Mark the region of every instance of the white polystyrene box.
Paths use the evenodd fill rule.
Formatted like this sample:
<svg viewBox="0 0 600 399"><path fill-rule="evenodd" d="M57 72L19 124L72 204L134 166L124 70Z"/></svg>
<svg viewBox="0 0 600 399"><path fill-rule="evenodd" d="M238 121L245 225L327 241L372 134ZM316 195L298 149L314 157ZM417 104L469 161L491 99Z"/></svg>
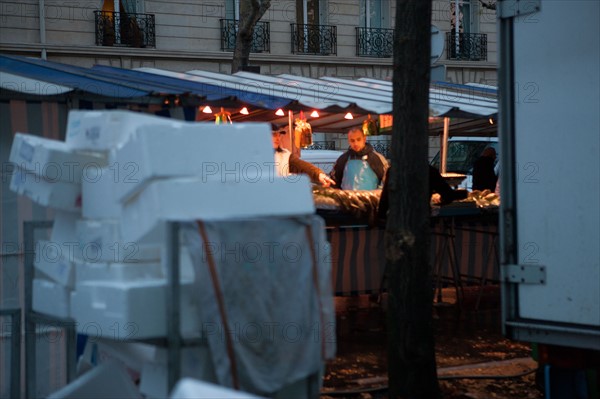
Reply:
<svg viewBox="0 0 600 399"><path fill-rule="evenodd" d="M262 398L245 392L233 390L228 388L198 380L189 378L183 378L175 386L169 398L172 399L259 399Z"/></svg>
<svg viewBox="0 0 600 399"><path fill-rule="evenodd" d="M72 183L61 181L50 181L43 178L42 176L31 173L17 166L13 172L10 184L10 189L18 194L26 196L36 203L42 206L73 212L78 212L81 208L81 183Z"/></svg>
<svg viewBox="0 0 600 399"><path fill-rule="evenodd" d="M74 287L75 275L75 268L69 254L70 248L62 246L55 242L42 240L37 242L34 264L35 270L42 273L46 277L64 287L71 289Z"/></svg>
<svg viewBox="0 0 600 399"><path fill-rule="evenodd" d="M55 244L60 245L64 250L64 255L71 261L77 258L81 258L80 246L76 234L76 226L77 222L81 216L81 214L77 212L69 212L58 210L55 212L53 224L50 236L50 241Z"/></svg>
<svg viewBox="0 0 600 399"><path fill-rule="evenodd" d="M142 397L127 371L116 361L108 362L93 368L81 376L60 389L49 395L47 399L71 399L94 398L124 398L137 399Z"/></svg>
<svg viewBox="0 0 600 399"><path fill-rule="evenodd" d="M171 119L137 112L118 110L105 110L101 111L79 110L71 110L68 116L66 136L65 141L72 147L78 149L100 151L114 149L125 143L138 126L146 124L159 125L174 127L184 123Z"/></svg>
<svg viewBox="0 0 600 399"><path fill-rule="evenodd" d="M9 160L21 168L34 173L52 182L61 181L72 183L80 183L88 167L101 167L107 164L107 154L77 151L64 142L22 133L17 133L14 138Z"/></svg>
<svg viewBox="0 0 600 399"><path fill-rule="evenodd" d="M71 291L67 288L55 282L37 278L33 278L32 309L37 312L61 318L67 318L70 314L70 297Z"/></svg>
<svg viewBox="0 0 600 399"><path fill-rule="evenodd" d="M116 168L88 168L85 178L82 181L82 214L85 219L116 219L120 218L121 212L121 204L117 201L115 189L116 183L120 177L119 172Z"/></svg>
<svg viewBox="0 0 600 399"><path fill-rule="evenodd" d="M261 179L254 181L226 182L188 178L161 180L151 183L137 195L123 205L121 230L124 239L135 241L142 239L157 242L163 238L162 221L217 220L269 216L293 216L311 214L315 212L310 183L307 176L297 176L293 181L278 177Z"/></svg>
<svg viewBox="0 0 600 399"><path fill-rule="evenodd" d="M157 346L150 343L146 343L109 338L105 339L97 336L97 326L90 324L84 335L88 336L83 352L79 359L83 366L88 368L115 362L123 366L133 381L139 381L142 371L143 364L153 361L156 356Z"/></svg>
<svg viewBox="0 0 600 399"><path fill-rule="evenodd" d="M129 263L153 261L160 259L160 243L155 243L141 242L130 240L123 240L121 234L121 223L117 220L87 220L81 219L76 222L75 229L75 234L81 253L81 261L89 263L103 263L107 262L122 263Z"/></svg>
<svg viewBox="0 0 600 399"><path fill-rule="evenodd" d="M75 281L76 286L89 281L103 281L124 282L144 280L160 279L164 277L161 262L151 263L88 263L90 262L81 263L76 261L75 266L77 270Z"/></svg>
<svg viewBox="0 0 600 399"><path fill-rule="evenodd" d="M96 336L115 339L139 339L159 337L165 337L167 332L166 305L167 288L165 279L159 280L144 280L129 282L97 281L84 282L76 286L76 290L71 293L71 317L77 321L77 328L80 333L89 333L89 329L93 326ZM180 285L181 289L181 331L183 336L197 336L200 330L198 310L192 298L192 282L187 282Z"/></svg>
<svg viewBox="0 0 600 399"><path fill-rule="evenodd" d="M155 358L153 361L144 363L141 374L139 388L141 393L148 399L163 399L168 397L168 350L157 347ZM181 378L190 377L215 383L217 382L208 345L208 343L181 348L180 359L180 374Z"/></svg>
<svg viewBox="0 0 600 399"><path fill-rule="evenodd" d="M204 181L212 180L233 182L242 181L254 181L259 178L265 178L274 176L274 159L269 125L265 123L243 123L228 125L217 125L213 123L184 124L177 128L152 125L140 126L125 144L115 151L111 164L128 170L129 174L123 173L117 184L117 199L125 201L153 180L166 178L195 176Z"/></svg>

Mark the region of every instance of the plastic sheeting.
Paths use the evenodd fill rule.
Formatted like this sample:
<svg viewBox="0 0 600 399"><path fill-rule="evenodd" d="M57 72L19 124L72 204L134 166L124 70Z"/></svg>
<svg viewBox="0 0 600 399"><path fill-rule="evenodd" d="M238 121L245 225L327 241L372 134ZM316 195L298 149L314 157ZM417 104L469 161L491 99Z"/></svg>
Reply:
<svg viewBox="0 0 600 399"><path fill-rule="evenodd" d="M324 359L334 358L335 350L335 320L332 294L330 249L325 236L325 224L319 216L311 215L306 217L259 219L205 223L206 238L201 237L200 224L187 224L183 229L183 240L190 250L195 268L196 284L203 335L208 341L214 368L219 385L234 387L235 371L240 389L253 393L267 395L322 370ZM214 275L211 275L210 258L214 260ZM228 345L233 347L233 356L228 355ZM309 230L312 234L313 244L309 240Z"/></svg>

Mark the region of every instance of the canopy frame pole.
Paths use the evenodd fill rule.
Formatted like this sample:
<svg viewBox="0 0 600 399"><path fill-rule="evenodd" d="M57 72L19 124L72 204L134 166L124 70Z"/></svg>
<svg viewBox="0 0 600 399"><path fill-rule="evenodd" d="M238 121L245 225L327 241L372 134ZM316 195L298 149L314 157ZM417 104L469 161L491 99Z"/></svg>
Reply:
<svg viewBox="0 0 600 399"><path fill-rule="evenodd" d="M298 155L300 158L300 150L299 146L296 145L296 137L294 126L294 113L292 110L288 110L288 129L290 133L289 138L290 136L290 147L292 154Z"/></svg>
<svg viewBox="0 0 600 399"><path fill-rule="evenodd" d="M447 162L448 140L449 136L450 118L448 117L444 117L444 125L443 132L441 140L441 146L440 153L441 157L440 168L440 173L444 175L447 171Z"/></svg>

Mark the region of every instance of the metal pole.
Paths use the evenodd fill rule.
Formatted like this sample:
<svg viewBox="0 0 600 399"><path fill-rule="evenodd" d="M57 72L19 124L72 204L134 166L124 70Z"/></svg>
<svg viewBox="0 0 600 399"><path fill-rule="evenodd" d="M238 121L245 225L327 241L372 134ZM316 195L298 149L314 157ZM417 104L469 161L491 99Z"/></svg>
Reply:
<svg viewBox="0 0 600 399"><path fill-rule="evenodd" d="M440 173L447 173L447 161L448 141L449 135L450 117L444 117L444 124L440 155L441 155L440 169Z"/></svg>
<svg viewBox="0 0 600 399"><path fill-rule="evenodd" d="M10 316L11 320L11 340L10 379L10 398L20 398L21 364L21 316L22 312L20 308L14 309L0 309L0 316Z"/></svg>
<svg viewBox="0 0 600 399"><path fill-rule="evenodd" d="M11 366L12 364L11 373L11 387L10 389L12 398L20 398L21 396L20 392L21 378L21 309L16 309L11 316L12 327L11 332Z"/></svg>
<svg viewBox="0 0 600 399"><path fill-rule="evenodd" d="M42 47L41 54L41 59L47 59L46 44L46 37L45 14L45 4L44 0L39 0L39 21L40 39L40 43Z"/></svg>
<svg viewBox="0 0 600 399"><path fill-rule="evenodd" d="M516 216L516 171L515 132L514 117L515 113L514 66L513 42L514 38L513 18L499 18L499 53L500 57L499 70L499 136L502 170L500 174L501 202L499 224L501 279L503 270L502 265L509 264L517 264L518 256ZM517 295L508 295L507 290L517 290L514 284L509 287L507 283L501 283L501 309L503 321L518 317L516 300ZM506 323L502 323L502 334L507 334Z"/></svg>
<svg viewBox="0 0 600 399"><path fill-rule="evenodd" d="M23 284L24 302L25 324L25 377L26 381L25 390L25 395L27 399L36 397L36 324L34 319L31 314L32 310L32 291L34 252L34 233L35 227L33 222L24 222L23 234L24 250L24 279Z"/></svg>
<svg viewBox="0 0 600 399"><path fill-rule="evenodd" d="M167 386L168 392L171 392L181 375L181 360L180 311L180 280L179 237L180 226L178 222L167 222L165 227L166 229L166 250L164 260L167 272L167 284L166 307L168 356Z"/></svg>

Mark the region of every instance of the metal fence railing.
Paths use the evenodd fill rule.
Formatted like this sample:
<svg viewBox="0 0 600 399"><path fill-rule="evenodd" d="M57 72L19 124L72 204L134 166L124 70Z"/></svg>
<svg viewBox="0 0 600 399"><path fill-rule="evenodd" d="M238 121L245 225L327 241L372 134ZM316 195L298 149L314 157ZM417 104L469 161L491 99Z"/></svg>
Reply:
<svg viewBox="0 0 600 399"><path fill-rule="evenodd" d="M95 27L96 45L101 46L118 46L142 48L147 47L155 47L155 16L152 14L141 14L101 11L98 10L94 12L95 16Z"/></svg>
<svg viewBox="0 0 600 399"><path fill-rule="evenodd" d="M292 53L297 54L326 55L337 55L337 27L328 25L291 24L291 41Z"/></svg>

